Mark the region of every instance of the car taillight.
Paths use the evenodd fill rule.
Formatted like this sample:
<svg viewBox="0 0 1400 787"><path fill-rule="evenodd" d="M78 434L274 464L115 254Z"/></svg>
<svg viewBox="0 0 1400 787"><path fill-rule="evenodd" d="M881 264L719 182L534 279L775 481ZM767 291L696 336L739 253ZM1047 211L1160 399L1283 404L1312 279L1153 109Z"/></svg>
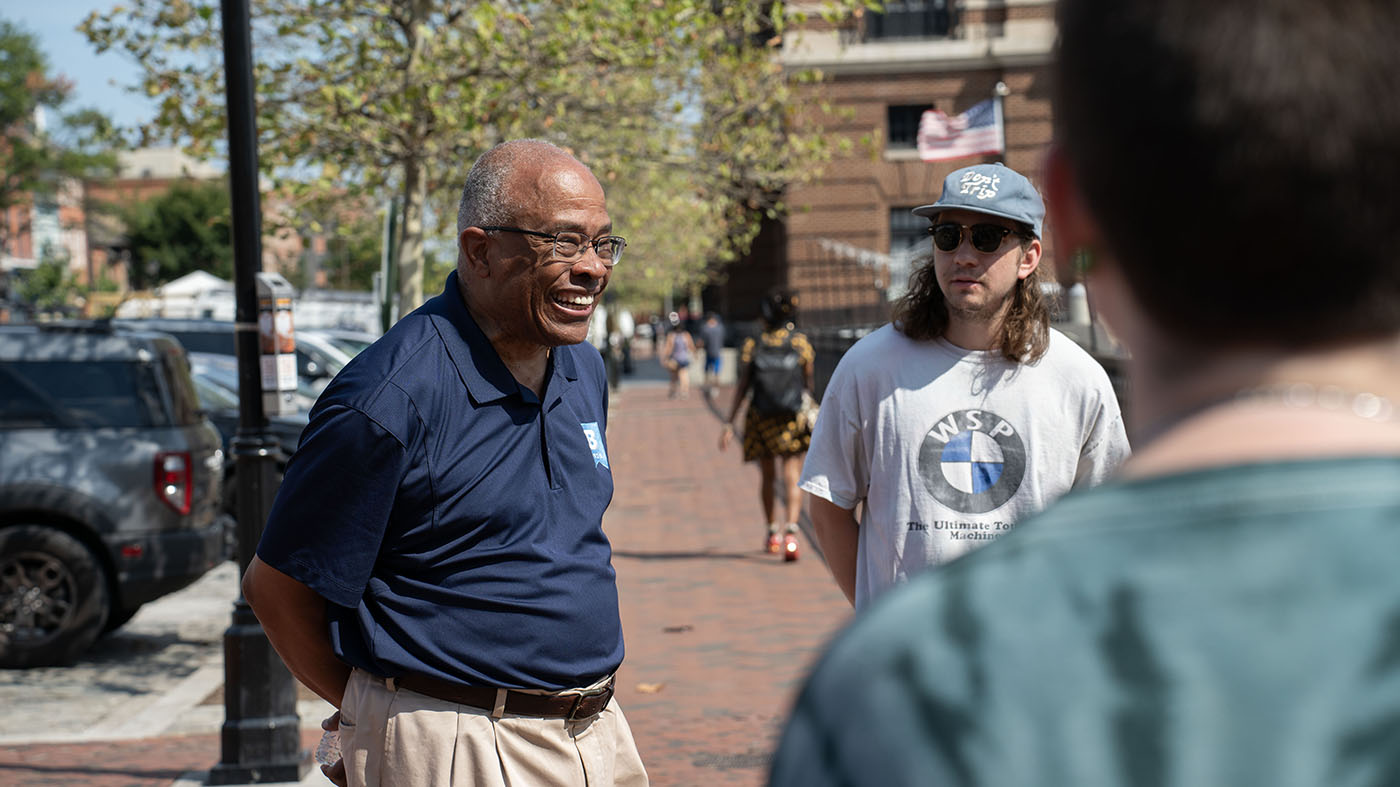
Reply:
<svg viewBox="0 0 1400 787"><path fill-rule="evenodd" d="M154 488L158 498L182 515L190 513L192 494L192 467L190 452L159 452L155 458Z"/></svg>

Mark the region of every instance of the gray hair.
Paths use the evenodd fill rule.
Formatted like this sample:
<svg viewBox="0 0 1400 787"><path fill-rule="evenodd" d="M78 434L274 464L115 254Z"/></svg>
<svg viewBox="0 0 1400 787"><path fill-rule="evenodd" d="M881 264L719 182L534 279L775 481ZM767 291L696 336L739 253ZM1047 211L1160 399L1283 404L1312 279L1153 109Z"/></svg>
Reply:
<svg viewBox="0 0 1400 787"><path fill-rule="evenodd" d="M467 227L489 225L503 225L511 223L522 207L515 202L504 186L508 177L519 165L556 156L574 157L551 142L540 139L517 139L500 143L481 155L468 173L459 204L457 230L459 234Z"/></svg>

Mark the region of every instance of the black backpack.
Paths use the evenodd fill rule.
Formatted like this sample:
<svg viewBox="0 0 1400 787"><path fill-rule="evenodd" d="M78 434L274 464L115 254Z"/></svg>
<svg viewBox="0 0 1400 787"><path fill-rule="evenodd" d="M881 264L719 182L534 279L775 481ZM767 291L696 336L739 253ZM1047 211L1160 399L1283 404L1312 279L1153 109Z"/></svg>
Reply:
<svg viewBox="0 0 1400 787"><path fill-rule="evenodd" d="M795 415L802 408L803 378L803 368L800 354L793 346L790 334L780 345L769 345L760 338L756 340L751 367L752 398L750 404L760 416Z"/></svg>

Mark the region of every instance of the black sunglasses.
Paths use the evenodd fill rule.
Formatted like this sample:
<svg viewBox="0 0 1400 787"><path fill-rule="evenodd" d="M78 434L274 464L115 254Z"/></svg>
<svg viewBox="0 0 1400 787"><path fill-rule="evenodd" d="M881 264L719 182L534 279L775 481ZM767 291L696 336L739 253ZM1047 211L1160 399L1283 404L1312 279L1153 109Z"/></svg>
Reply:
<svg viewBox="0 0 1400 787"><path fill-rule="evenodd" d="M974 224L970 226L953 223L939 223L929 227L928 232L932 236L935 247L944 252L951 252L956 250L962 242L964 229L968 228L973 248L982 253L991 253L1000 249L1007 235L1014 234L1022 236L1020 232L1001 225L985 223Z"/></svg>

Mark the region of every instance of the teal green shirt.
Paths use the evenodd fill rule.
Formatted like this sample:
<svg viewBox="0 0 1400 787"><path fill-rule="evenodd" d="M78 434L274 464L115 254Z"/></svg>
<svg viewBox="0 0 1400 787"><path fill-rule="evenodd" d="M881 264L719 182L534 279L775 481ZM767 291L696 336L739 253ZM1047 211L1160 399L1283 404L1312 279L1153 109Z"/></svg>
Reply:
<svg viewBox="0 0 1400 787"><path fill-rule="evenodd" d="M1248 465L1104 486L1070 495L1010 534L889 594L840 635L809 680L783 736L771 776L777 785L1129 785L1160 787L1400 784L1400 457Z"/></svg>

